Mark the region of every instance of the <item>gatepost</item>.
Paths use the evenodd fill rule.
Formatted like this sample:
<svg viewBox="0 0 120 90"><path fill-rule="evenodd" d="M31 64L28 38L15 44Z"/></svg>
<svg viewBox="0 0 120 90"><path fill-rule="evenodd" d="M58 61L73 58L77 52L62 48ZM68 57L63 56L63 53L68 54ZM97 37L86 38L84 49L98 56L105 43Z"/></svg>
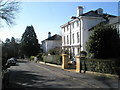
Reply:
<svg viewBox="0 0 120 90"><path fill-rule="evenodd" d="M62 54L62 69L64 69L68 68L68 55L66 54Z"/></svg>
<svg viewBox="0 0 120 90"><path fill-rule="evenodd" d="M80 59L80 55L77 55L76 58L76 72L81 73L81 69L80 62L81 64Z"/></svg>

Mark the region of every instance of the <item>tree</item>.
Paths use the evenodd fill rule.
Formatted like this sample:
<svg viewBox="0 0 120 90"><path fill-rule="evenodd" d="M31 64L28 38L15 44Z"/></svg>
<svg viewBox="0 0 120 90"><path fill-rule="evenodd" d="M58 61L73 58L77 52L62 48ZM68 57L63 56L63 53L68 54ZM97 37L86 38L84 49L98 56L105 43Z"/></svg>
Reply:
<svg viewBox="0 0 120 90"><path fill-rule="evenodd" d="M15 38L13 36L11 39L11 42L9 38L6 39L5 43L2 44L2 57L8 59L12 57L16 57L17 59L18 56L19 44L15 42Z"/></svg>
<svg viewBox="0 0 120 90"><path fill-rule="evenodd" d="M8 26L9 24L9 26L14 24L15 15L19 10L19 2L18 2L15 0L0 0L0 27L1 27L3 22L5 21L7 24Z"/></svg>
<svg viewBox="0 0 120 90"><path fill-rule="evenodd" d="M87 51L91 54L93 54L94 58L114 58L119 56L120 50L120 41L119 34L116 28L111 27L113 26L100 24L95 27L94 28L92 31L92 33L90 37L89 38L88 42L87 43L87 47L86 45Z"/></svg>
<svg viewBox="0 0 120 90"><path fill-rule="evenodd" d="M15 43L15 38L13 36L11 39L11 43Z"/></svg>
<svg viewBox="0 0 120 90"><path fill-rule="evenodd" d="M24 54L28 57L33 56L38 54L40 49L40 43L39 45L38 40L35 32L33 26L27 26L24 33L23 33L21 41L21 48Z"/></svg>
<svg viewBox="0 0 120 90"><path fill-rule="evenodd" d="M20 44L16 43L15 39L16 40L13 36L11 39L10 45L12 50L11 50L13 53L12 57L13 56L17 58L18 56L19 45Z"/></svg>
<svg viewBox="0 0 120 90"><path fill-rule="evenodd" d="M10 39L8 38L6 38L5 43L10 43Z"/></svg>

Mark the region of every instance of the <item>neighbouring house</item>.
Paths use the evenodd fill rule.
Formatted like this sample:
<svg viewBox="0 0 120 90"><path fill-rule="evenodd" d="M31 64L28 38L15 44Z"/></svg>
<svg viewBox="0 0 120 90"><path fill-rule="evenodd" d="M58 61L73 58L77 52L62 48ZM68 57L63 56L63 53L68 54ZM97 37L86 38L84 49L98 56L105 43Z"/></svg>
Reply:
<svg viewBox="0 0 120 90"><path fill-rule="evenodd" d="M78 6L77 9L77 16L75 16L75 18L60 26L62 30L62 49L64 50L68 50L71 56L74 57L78 54L81 52L79 51L86 51L86 43L88 40L90 34L90 30L88 30L100 23L106 21L114 19L116 16L111 15L106 13L103 13L103 9L101 8L96 9L98 10L92 10L85 13L83 13L83 8L82 6ZM81 49L80 47L81 45Z"/></svg>
<svg viewBox="0 0 120 90"><path fill-rule="evenodd" d="M110 19L108 24L113 25L116 29L117 27L117 29L120 34L120 16L117 16L117 17Z"/></svg>
<svg viewBox="0 0 120 90"><path fill-rule="evenodd" d="M51 37L51 32L48 32L48 38L42 41L42 48L44 53L47 53L48 51L57 47L61 47L62 43L62 36L56 34L52 36Z"/></svg>

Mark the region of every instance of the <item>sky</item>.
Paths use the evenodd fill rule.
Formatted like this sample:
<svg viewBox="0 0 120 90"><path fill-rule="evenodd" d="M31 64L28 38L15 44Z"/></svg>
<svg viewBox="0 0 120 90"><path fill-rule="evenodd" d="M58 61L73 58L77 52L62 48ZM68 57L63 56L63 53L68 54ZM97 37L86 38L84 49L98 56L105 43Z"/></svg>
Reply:
<svg viewBox="0 0 120 90"><path fill-rule="evenodd" d="M15 25L11 27L5 26L7 27L1 28L0 33L0 38L3 42L7 38L11 39L11 37L17 38L21 38L23 33L24 33L27 26L29 26L33 25L35 31L37 36L37 38L39 41L40 44L42 42L40 41L47 39L48 35L48 32L51 32L51 35L57 34L61 34L61 30L60 26L66 23L71 20L70 17L72 16L76 16L76 10L77 6L83 6L84 8L84 13L89 11L91 10L95 10L99 8L103 8L103 12L109 14L118 16L118 2L21 2L20 6L20 10L19 13L17 13L15 21L16 25Z"/></svg>

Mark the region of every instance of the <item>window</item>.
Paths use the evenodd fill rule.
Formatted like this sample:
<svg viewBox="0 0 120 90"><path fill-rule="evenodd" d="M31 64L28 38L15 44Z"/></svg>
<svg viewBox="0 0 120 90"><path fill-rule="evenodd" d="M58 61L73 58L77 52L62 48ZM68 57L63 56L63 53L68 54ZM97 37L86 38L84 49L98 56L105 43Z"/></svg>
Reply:
<svg viewBox="0 0 120 90"><path fill-rule="evenodd" d="M73 40L73 45L74 43L74 34L72 34Z"/></svg>
<svg viewBox="0 0 120 90"><path fill-rule="evenodd" d="M78 31L77 33L77 43L81 42L80 41L80 36Z"/></svg>
<svg viewBox="0 0 120 90"><path fill-rule="evenodd" d="M65 27L63 28L64 30L65 33Z"/></svg>
<svg viewBox="0 0 120 90"><path fill-rule="evenodd" d="M79 21L77 19L77 23L76 21L77 24L77 28L79 25Z"/></svg>
<svg viewBox="0 0 120 90"><path fill-rule="evenodd" d="M67 27L67 32L69 29L69 24Z"/></svg>
<svg viewBox="0 0 120 90"><path fill-rule="evenodd" d="M80 48L77 48L78 55L80 52Z"/></svg>
<svg viewBox="0 0 120 90"><path fill-rule="evenodd" d="M67 44L69 44L69 36L67 34Z"/></svg>
<svg viewBox="0 0 120 90"><path fill-rule="evenodd" d="M73 48L73 56L75 56L75 48Z"/></svg>
<svg viewBox="0 0 120 90"><path fill-rule="evenodd" d="M66 44L65 41L65 35L64 38L64 46Z"/></svg>
<svg viewBox="0 0 120 90"><path fill-rule="evenodd" d="M72 24L72 28L74 28L74 21Z"/></svg>

